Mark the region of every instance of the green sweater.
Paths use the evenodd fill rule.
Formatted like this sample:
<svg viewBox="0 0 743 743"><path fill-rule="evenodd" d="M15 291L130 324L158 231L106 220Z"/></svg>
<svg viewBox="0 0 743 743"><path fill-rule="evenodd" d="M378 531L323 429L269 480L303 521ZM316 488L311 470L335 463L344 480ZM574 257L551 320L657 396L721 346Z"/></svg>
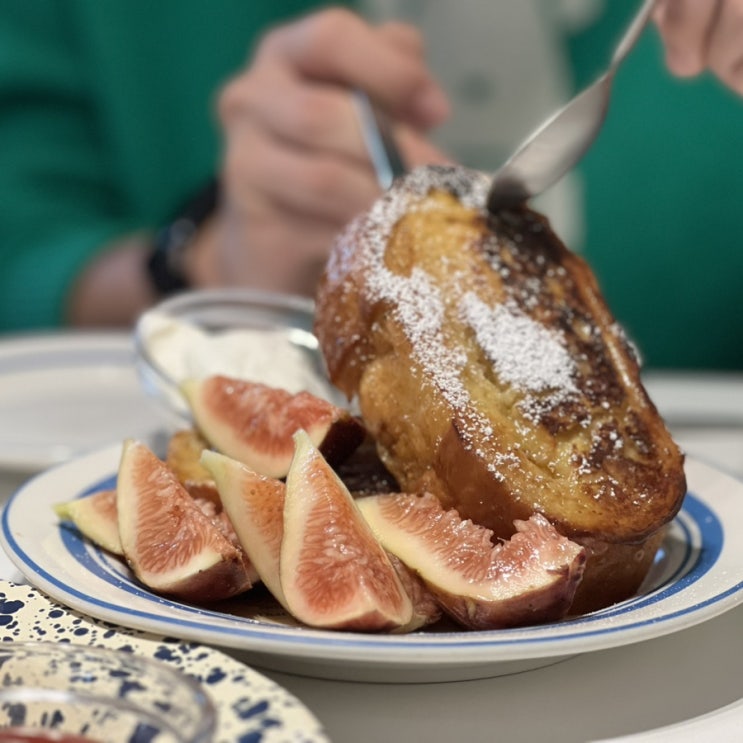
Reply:
<svg viewBox="0 0 743 743"><path fill-rule="evenodd" d="M66 297L79 270L107 240L126 231L155 228L167 221L181 201L208 179L219 156L219 139L211 105L216 87L247 61L257 36L271 24L308 10L314 3L298 0L264 3L253 0L0 0L0 331L61 325ZM652 367L743 368L743 314L739 297L743 274L737 207L743 196L743 101L710 79L678 82L665 73L656 34L650 29L620 73L605 130L581 166L587 219L584 253L597 273L610 305ZM602 19L568 42L578 87L590 81L604 64L633 4L609 3Z"/></svg>
<svg viewBox="0 0 743 743"><path fill-rule="evenodd" d="M66 297L79 270L107 240L126 231L155 228L166 223L181 203L212 176L219 154L218 131L211 106L217 86L246 64L256 39L268 26L320 4L306 0L283 0L269 3L247 0L0 0L0 330L55 326L63 322Z"/></svg>
<svg viewBox="0 0 743 743"><path fill-rule="evenodd" d="M583 176L586 219L585 255L597 274L609 305L638 344L648 366L743 370L743 240L740 222L743 199L743 99L708 75L686 80L672 77L665 69L658 33L650 27L618 73L608 116L598 140L578 168ZM637 3L605 3L606 11L599 22L571 41L570 49L578 88L595 79Z"/></svg>

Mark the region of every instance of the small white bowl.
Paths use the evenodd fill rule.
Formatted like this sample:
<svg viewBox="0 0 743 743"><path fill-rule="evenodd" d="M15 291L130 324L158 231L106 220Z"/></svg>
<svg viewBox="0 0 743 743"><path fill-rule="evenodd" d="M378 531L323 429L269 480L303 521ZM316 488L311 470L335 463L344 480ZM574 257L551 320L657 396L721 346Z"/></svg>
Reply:
<svg viewBox="0 0 743 743"><path fill-rule="evenodd" d="M345 401L328 380L318 342L312 331L314 316L314 303L307 298L245 289L219 289L187 292L167 299L141 315L136 325L134 339L138 371L146 392L165 404L175 425L188 424L191 419L187 403L178 389L186 378L202 378L216 374L255 381L296 392L303 389L342 405Z"/></svg>
<svg viewBox="0 0 743 743"><path fill-rule="evenodd" d="M23 731L28 736L20 740L49 740L121 743L141 740L153 743L208 743L212 741L216 725L216 713L211 701L196 680L163 663L122 651L64 643L38 642L2 642L0 648L0 737Z"/></svg>

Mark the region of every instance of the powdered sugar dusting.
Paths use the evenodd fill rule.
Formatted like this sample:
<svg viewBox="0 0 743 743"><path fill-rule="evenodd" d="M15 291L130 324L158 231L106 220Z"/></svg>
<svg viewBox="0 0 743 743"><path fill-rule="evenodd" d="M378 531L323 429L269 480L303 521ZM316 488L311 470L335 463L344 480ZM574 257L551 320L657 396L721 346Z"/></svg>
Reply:
<svg viewBox="0 0 743 743"><path fill-rule="evenodd" d="M445 303L440 290L425 271L416 267L406 276L392 273L384 264L385 250L395 224L412 208L417 209L431 190L440 189L453 193L465 207L483 212L490 180L485 174L456 168L425 167L415 170L378 200L359 227L362 231L362 255L367 290L372 301L385 301L410 340L412 358L452 407L467 414L467 430L459 432L470 441L486 441L494 435L491 423L470 405L470 398L462 379L462 371L467 362L466 348L448 348L442 331L445 318ZM459 320L473 328L478 343L504 383L511 385L522 392L521 410L526 419L536 423L538 416L575 390L572 365L569 354L560 339L519 310L515 303L488 306L472 292L456 297L458 284L453 276L446 293L453 297L460 314ZM486 465L501 480L508 469L519 466L519 455L514 452L503 452ZM477 452L485 460L489 455L483 449Z"/></svg>
<svg viewBox="0 0 743 743"><path fill-rule="evenodd" d="M460 168L430 166L414 170L405 180L405 190L423 199L432 189L437 188L455 194L464 207L484 211L490 183L490 179L486 174Z"/></svg>
<svg viewBox="0 0 743 743"><path fill-rule="evenodd" d="M390 189L372 208L367 217L363 232L365 271L368 292L373 301L388 301L396 320L402 325L410 342L413 360L420 365L426 376L454 409L463 410L468 406L469 396L461 378L461 372L468 359L463 349L452 349L446 346L442 332L445 308L441 292L422 269L414 268L409 276L398 275L388 270L384 264L384 252L393 227L414 203L421 202L431 190L437 188L455 193L462 202L470 208L483 209L489 181L486 175L460 169L434 166L416 169L405 177L403 187ZM486 438L492 435L492 427L484 417L473 413L470 422Z"/></svg>
<svg viewBox="0 0 743 743"><path fill-rule="evenodd" d="M460 305L465 320L474 331L478 343L492 364L501 380L524 392L540 392L553 391L561 397L572 392L577 392L573 378L576 369L564 342L556 333L539 324L519 310L513 303L499 304L493 307L487 305L472 292L467 292Z"/></svg>
<svg viewBox="0 0 743 743"><path fill-rule="evenodd" d="M379 299L394 300L394 315L404 328L411 343L413 356L438 388L444 393L448 402L455 407L463 407L467 402L467 394L460 378L460 371L466 361L466 356L460 352L453 352L445 347L441 331L444 317L444 305L438 288L434 286L425 272L417 268L407 277L396 275L381 267L371 277L375 292Z"/></svg>

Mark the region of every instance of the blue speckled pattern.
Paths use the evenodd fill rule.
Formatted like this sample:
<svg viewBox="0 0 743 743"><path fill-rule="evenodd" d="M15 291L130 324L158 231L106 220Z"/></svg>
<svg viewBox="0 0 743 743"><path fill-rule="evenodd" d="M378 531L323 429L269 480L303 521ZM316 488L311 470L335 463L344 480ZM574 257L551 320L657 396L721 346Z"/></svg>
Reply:
<svg viewBox="0 0 743 743"><path fill-rule="evenodd" d="M53 602L35 588L0 580L0 642L27 641L65 642L123 650L163 661L194 677L206 687L218 710L218 733L215 743L329 743L320 724L301 703L278 685L230 657L207 646L120 627L90 618Z"/></svg>

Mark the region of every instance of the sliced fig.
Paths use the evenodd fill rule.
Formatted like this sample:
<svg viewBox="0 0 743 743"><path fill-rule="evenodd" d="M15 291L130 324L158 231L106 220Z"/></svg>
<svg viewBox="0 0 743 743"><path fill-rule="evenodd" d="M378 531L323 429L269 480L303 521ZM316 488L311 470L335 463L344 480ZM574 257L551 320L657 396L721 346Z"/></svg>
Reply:
<svg viewBox="0 0 743 743"><path fill-rule="evenodd" d="M233 525L239 541L264 584L274 597L288 610L281 586L279 575L279 564L283 531L283 515L285 495L285 484L280 480L260 475L242 463L230 457L207 449L203 451L201 461L215 481L224 509Z"/></svg>
<svg viewBox="0 0 743 743"><path fill-rule="evenodd" d="M203 487L199 486L194 490L186 484L186 489L196 505L212 523L238 550L244 554L251 583L259 582L260 577L243 549L239 539L230 519L224 510L214 481L210 481L209 495L202 496Z"/></svg>
<svg viewBox="0 0 743 743"><path fill-rule="evenodd" d="M560 535L543 516L536 514L526 521L515 521L516 532L509 542L493 544L491 531L461 518L455 510L444 510L437 498L427 494L388 494L364 497L357 501L360 510L383 545L421 577L447 614L466 627L480 630L524 625L556 620L564 616L570 607L585 566L585 552L583 548Z"/></svg>
<svg viewBox="0 0 743 743"><path fill-rule="evenodd" d="M117 505L120 537L124 554L134 573L142 583L159 593L198 603L212 602L233 596L251 587L250 569L246 554L230 542L193 500L171 469L141 442L127 440L123 447L117 482Z"/></svg>
<svg viewBox="0 0 743 743"><path fill-rule="evenodd" d="M364 430L359 421L347 411L305 391L294 394L258 383L221 376L213 376L202 380L187 380L181 386L199 430L212 446L221 452L245 464L258 473L269 477L282 478L286 476L294 451L292 435L300 428L307 431L312 441L332 463L341 462L363 441Z"/></svg>
<svg viewBox="0 0 743 743"><path fill-rule="evenodd" d="M83 536L99 547L114 555L122 556L123 552L118 527L116 490L110 489L96 492L70 501L55 505L54 510L61 519L72 522Z"/></svg>
<svg viewBox="0 0 743 743"><path fill-rule="evenodd" d="M211 499L217 508L221 510L221 504L216 486L209 472L200 462L201 452L210 445L197 430L191 428L177 431L169 438L165 462L193 497L198 500Z"/></svg>
<svg viewBox="0 0 743 743"><path fill-rule="evenodd" d="M213 511L215 515L221 511L222 506L218 490L214 481L210 478L209 480L202 480L198 481L192 480L181 481L187 491L194 500L202 504L210 503Z"/></svg>
<svg viewBox="0 0 743 743"><path fill-rule="evenodd" d="M284 525L280 559L280 581L288 609L295 618L311 626L364 631L390 630L408 625L412 618L412 605L388 556L359 512L349 492L304 431L300 430L294 434L295 452L287 477L284 510Z"/></svg>
<svg viewBox="0 0 743 743"><path fill-rule="evenodd" d="M441 619L442 611L436 599L423 581L398 558L394 554L388 553L391 562L397 573L403 587L412 602L413 610L410 622L396 630L397 633L407 633L435 623Z"/></svg>

